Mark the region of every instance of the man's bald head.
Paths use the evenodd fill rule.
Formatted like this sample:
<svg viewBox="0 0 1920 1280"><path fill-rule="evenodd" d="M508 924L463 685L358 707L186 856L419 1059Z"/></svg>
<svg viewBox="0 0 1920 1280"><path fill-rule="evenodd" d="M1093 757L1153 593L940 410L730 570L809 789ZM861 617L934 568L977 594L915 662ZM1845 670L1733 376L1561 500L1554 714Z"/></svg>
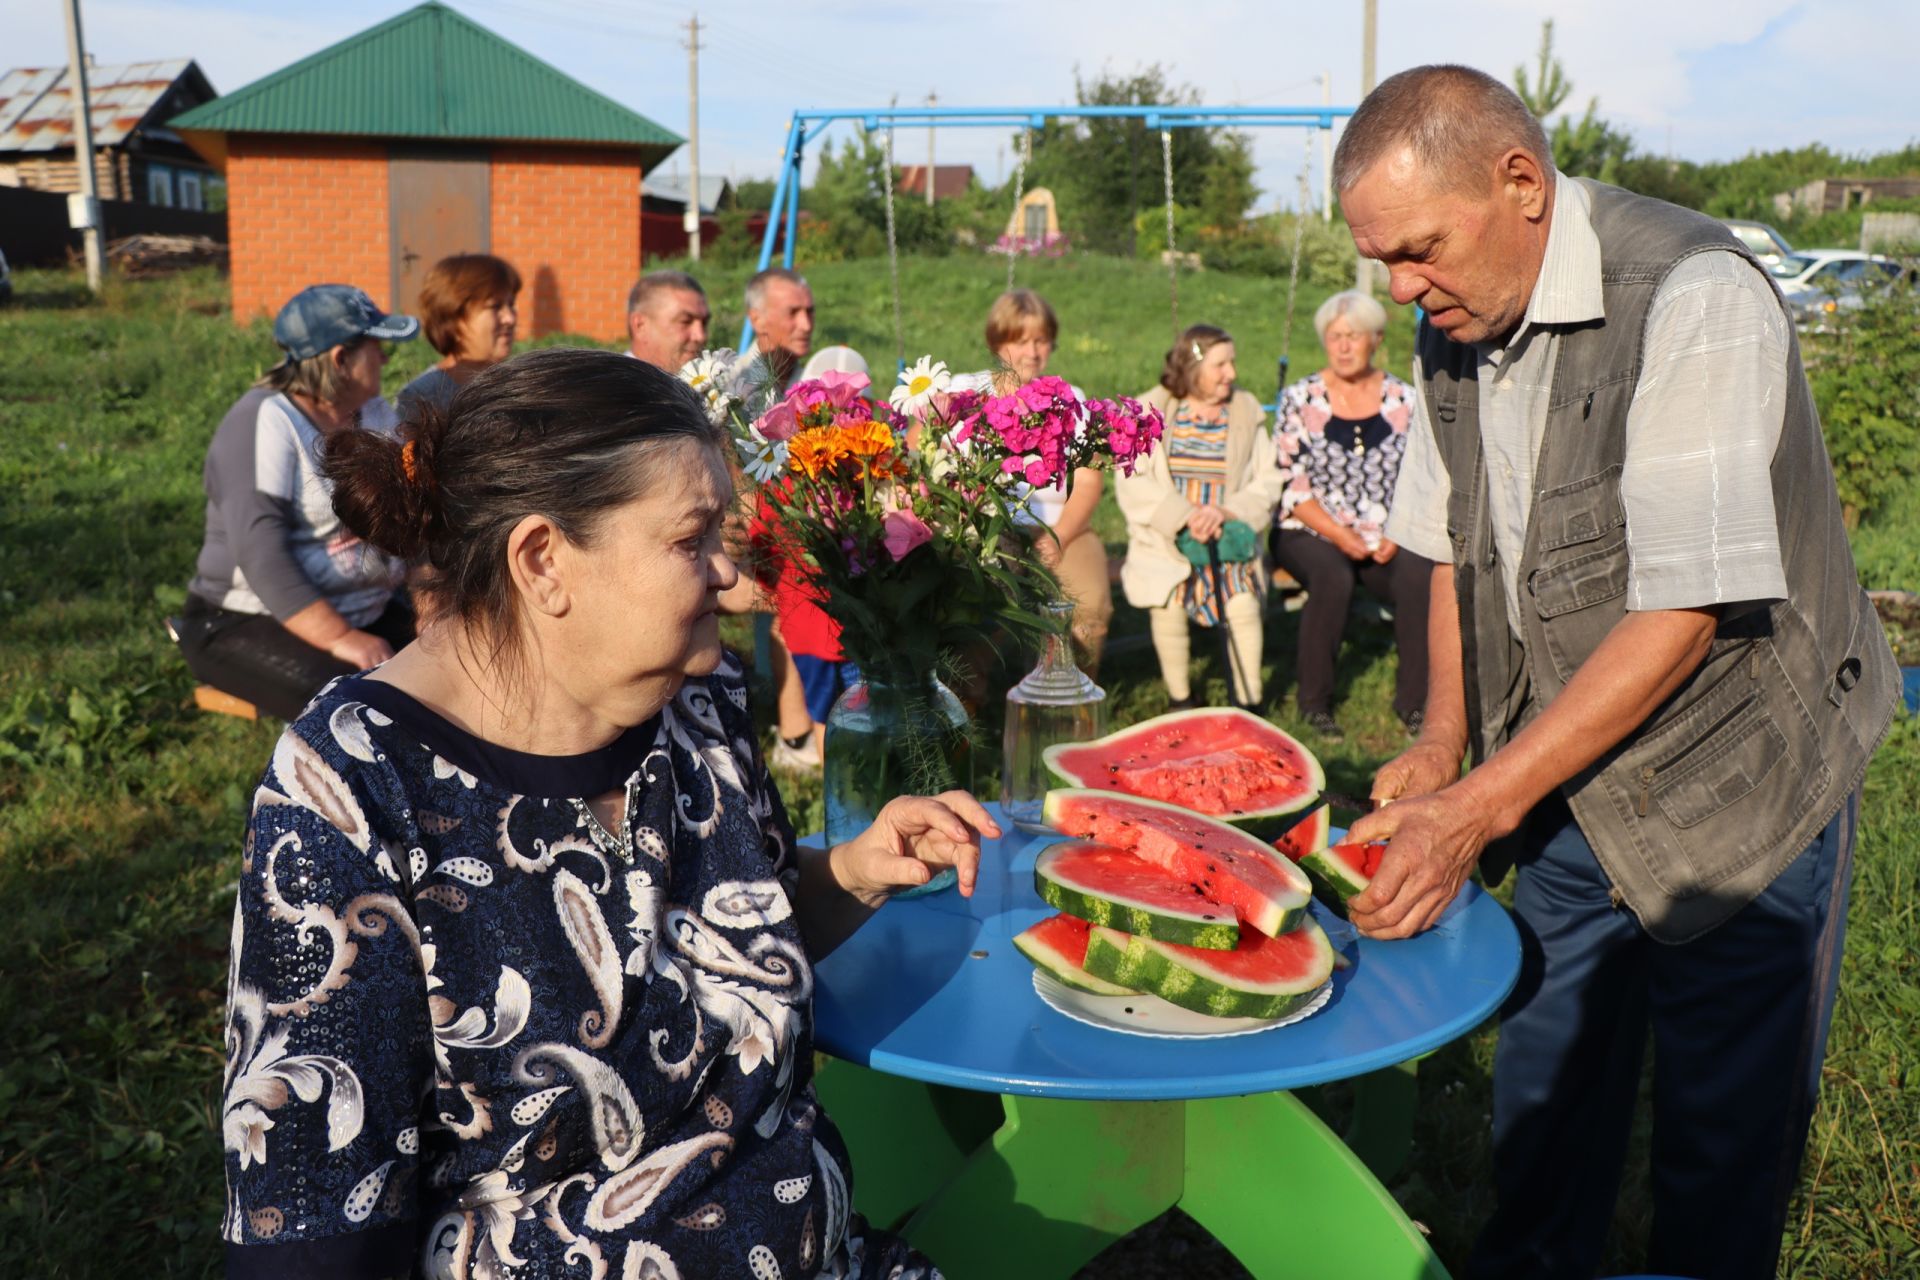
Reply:
<svg viewBox="0 0 1920 1280"><path fill-rule="evenodd" d="M1516 148L1530 153L1543 171L1552 171L1551 147L1541 123L1512 89L1485 73L1467 66L1440 64L1413 68L1388 78L1366 97L1345 127L1333 160L1334 189L1343 195L1378 164L1408 157L1433 192L1482 195L1492 186L1497 161Z"/></svg>

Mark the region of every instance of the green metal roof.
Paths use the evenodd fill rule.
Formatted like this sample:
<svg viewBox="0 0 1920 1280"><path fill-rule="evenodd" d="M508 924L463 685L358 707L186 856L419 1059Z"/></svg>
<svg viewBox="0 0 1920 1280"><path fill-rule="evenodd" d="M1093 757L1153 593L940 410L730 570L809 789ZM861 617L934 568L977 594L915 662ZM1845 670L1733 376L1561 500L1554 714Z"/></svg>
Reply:
<svg viewBox="0 0 1920 1280"><path fill-rule="evenodd" d="M222 133L291 133L443 140L530 141L631 146L646 153L642 163L650 168L685 140L680 136L583 85L436 0L431 0L235 91L172 118L172 128L200 135L195 145L224 153Z"/></svg>

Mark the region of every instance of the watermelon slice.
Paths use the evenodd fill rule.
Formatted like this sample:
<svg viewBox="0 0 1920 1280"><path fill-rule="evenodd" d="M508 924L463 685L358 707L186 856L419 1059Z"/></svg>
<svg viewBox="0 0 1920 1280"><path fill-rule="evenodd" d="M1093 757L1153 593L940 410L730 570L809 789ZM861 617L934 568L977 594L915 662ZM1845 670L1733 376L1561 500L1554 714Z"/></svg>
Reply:
<svg viewBox="0 0 1920 1280"><path fill-rule="evenodd" d="M1192 709L1155 717L1090 742L1056 744L1042 753L1047 767L1064 786L1110 791L1171 803L1226 821L1270 840L1285 830L1298 812L1311 805L1325 785L1324 771L1314 755L1297 740L1262 718L1242 709Z"/></svg>
<svg viewBox="0 0 1920 1280"><path fill-rule="evenodd" d="M1274 843L1275 848L1296 863L1308 853L1325 848L1331 839L1331 805L1322 804L1302 818Z"/></svg>
<svg viewBox="0 0 1920 1280"><path fill-rule="evenodd" d="M1244 923L1271 937L1285 931L1300 917L1311 897L1311 883L1303 872L1269 845L1245 831L1172 804L1105 791L1082 789L1053 789L1044 798L1043 821L1062 834L1127 851L1190 884L1199 896L1234 910Z"/></svg>
<svg viewBox="0 0 1920 1280"><path fill-rule="evenodd" d="M1048 847L1037 859L1034 872L1036 889L1043 900L1071 916L1138 935L1200 948L1231 950L1237 945L1241 932L1233 909L1206 898L1197 886L1127 852L1096 844L1069 842Z"/></svg>
<svg viewBox="0 0 1920 1280"><path fill-rule="evenodd" d="M1305 918L1292 930L1272 938L1250 930L1243 933L1240 946L1229 952L1191 948L1133 936L1100 926L1092 927L1085 959L1086 971L1104 980L1134 986L1195 1012L1222 1017L1278 1018L1303 1005L1332 974L1335 954L1323 930Z"/></svg>
<svg viewBox="0 0 1920 1280"><path fill-rule="evenodd" d="M1377 872L1387 847L1384 842L1344 843L1316 849L1297 855L1289 851L1313 883L1315 896L1343 919L1347 918L1347 900L1366 890Z"/></svg>
<svg viewBox="0 0 1920 1280"><path fill-rule="evenodd" d="M1060 913L1015 935L1014 945L1038 967L1045 970L1068 986L1097 995L1135 995L1134 989L1118 985L1093 976L1084 967L1091 926L1084 920Z"/></svg>

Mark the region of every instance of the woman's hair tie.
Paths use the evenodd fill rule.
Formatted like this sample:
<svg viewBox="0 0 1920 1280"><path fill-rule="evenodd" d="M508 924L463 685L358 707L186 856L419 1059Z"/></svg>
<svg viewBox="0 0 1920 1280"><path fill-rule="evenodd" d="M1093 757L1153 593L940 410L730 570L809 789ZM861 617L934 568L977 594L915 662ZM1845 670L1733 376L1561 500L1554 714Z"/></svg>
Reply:
<svg viewBox="0 0 1920 1280"><path fill-rule="evenodd" d="M1197 361L1203 359L1203 353L1201 345L1197 339L1190 343L1190 347L1193 358Z"/></svg>
<svg viewBox="0 0 1920 1280"><path fill-rule="evenodd" d="M416 458L416 441L410 439L403 444L400 455L403 473L408 483L416 486L421 484L418 464Z"/></svg>

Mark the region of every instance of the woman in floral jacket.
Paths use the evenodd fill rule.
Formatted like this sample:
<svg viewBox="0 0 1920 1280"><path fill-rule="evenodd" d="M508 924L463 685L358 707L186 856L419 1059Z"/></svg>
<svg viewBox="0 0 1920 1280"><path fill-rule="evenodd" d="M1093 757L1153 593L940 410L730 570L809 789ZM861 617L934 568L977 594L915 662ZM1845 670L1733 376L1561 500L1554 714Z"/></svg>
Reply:
<svg viewBox="0 0 1920 1280"><path fill-rule="evenodd" d="M1317 311L1314 322L1327 354L1326 368L1284 389L1275 439L1279 466L1286 475L1274 541L1275 560L1307 588L1297 648L1297 708L1308 725L1331 741L1344 736L1332 714L1334 666L1357 582L1392 606L1399 660L1394 709L1410 732L1417 732L1424 707L1427 669L1426 622L1431 562L1396 546L1383 533L1406 444L1414 400L1411 386L1372 364L1387 322L1383 307L1366 294L1351 291L1333 295Z"/></svg>
<svg viewBox="0 0 1920 1280"><path fill-rule="evenodd" d="M253 801L233 933L224 1097L229 1275L245 1276L927 1277L930 1264L852 1214L847 1151L811 1090L811 964L897 888L926 882L936 866L955 865L968 893L990 818L965 794L895 800L863 836L827 851L800 849L756 747L741 667L718 643L717 596L738 579L720 541L731 492L720 440L685 386L648 364L608 353L558 349L528 354L476 376L448 418L427 410L404 442L359 432L327 458L342 521L384 552L430 563L431 626L385 665L333 683L283 735Z"/></svg>

